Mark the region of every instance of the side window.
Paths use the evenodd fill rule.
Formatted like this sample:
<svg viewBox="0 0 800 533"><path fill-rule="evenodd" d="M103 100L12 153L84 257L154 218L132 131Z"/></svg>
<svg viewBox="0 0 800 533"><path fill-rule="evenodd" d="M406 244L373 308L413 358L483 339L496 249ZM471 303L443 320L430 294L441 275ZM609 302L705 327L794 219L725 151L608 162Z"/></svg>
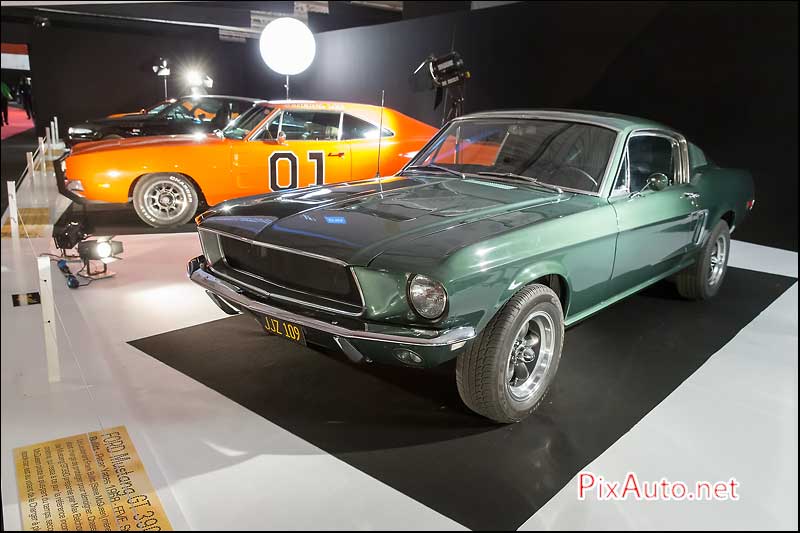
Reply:
<svg viewBox="0 0 800 533"><path fill-rule="evenodd" d="M286 140L339 140L340 113L312 111L303 111L287 110L282 113L282 119L273 120L269 127L269 131L276 139L279 129L286 133Z"/></svg>
<svg viewBox="0 0 800 533"><path fill-rule="evenodd" d="M613 191L615 192L622 191L628 192L628 158L626 154L619 168L615 179Z"/></svg>
<svg viewBox="0 0 800 533"><path fill-rule="evenodd" d="M688 145L688 152L690 164L692 170L709 165L710 163L704 152L700 148L690 142Z"/></svg>
<svg viewBox="0 0 800 533"><path fill-rule="evenodd" d="M284 114L283 112L279 112L271 119L269 124L259 136L261 138L270 138L274 140L277 139L280 127L281 119Z"/></svg>
<svg viewBox="0 0 800 533"><path fill-rule="evenodd" d="M343 131L342 136L342 140L363 139L377 139L379 127L366 121L348 114L344 114L342 127ZM394 135L389 129L383 128L382 137L388 137Z"/></svg>
<svg viewBox="0 0 800 533"><path fill-rule="evenodd" d="M194 118L191 112L191 105L184 101L179 104L174 105L166 114L166 118L174 120L193 120Z"/></svg>
<svg viewBox="0 0 800 533"><path fill-rule="evenodd" d="M628 146L628 151L630 174L630 190L633 192L642 190L651 174L656 173L662 173L668 176L671 184L675 184L676 174L676 152L673 142L665 137L649 135L641 135L630 138Z"/></svg>
<svg viewBox="0 0 800 533"><path fill-rule="evenodd" d="M224 106L226 103L220 100L208 98L204 98L191 110L194 118L203 122L210 122L214 120L218 113L225 115L225 111Z"/></svg>
<svg viewBox="0 0 800 533"><path fill-rule="evenodd" d="M252 105L250 102L237 100L232 100L230 103L230 120L234 120L239 116L252 107Z"/></svg>

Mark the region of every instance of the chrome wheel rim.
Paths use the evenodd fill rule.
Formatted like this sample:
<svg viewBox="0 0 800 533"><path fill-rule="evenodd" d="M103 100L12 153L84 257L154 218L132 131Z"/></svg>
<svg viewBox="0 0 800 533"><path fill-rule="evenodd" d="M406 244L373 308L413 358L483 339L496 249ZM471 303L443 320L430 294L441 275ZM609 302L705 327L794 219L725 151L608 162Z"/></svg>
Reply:
<svg viewBox="0 0 800 533"><path fill-rule="evenodd" d="M552 364L555 347L555 326L552 317L543 311L536 311L528 316L515 335L509 355L506 370L506 382L509 395L516 401L524 402L535 396L544 386Z"/></svg>
<svg viewBox="0 0 800 533"><path fill-rule="evenodd" d="M144 205L149 215L161 221L171 221L180 217L188 207L188 203L185 192L179 185L166 179L157 181L149 185L144 195Z"/></svg>
<svg viewBox="0 0 800 533"><path fill-rule="evenodd" d="M727 242L724 236L720 235L716 240L709 262L708 283L712 286L718 284L724 273L727 258L728 248Z"/></svg>

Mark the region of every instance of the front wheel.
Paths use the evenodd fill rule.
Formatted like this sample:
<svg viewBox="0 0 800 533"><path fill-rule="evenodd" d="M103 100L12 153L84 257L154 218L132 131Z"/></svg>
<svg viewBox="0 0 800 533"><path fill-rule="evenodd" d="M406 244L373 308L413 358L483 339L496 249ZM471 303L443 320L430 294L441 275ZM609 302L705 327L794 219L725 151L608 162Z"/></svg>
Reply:
<svg viewBox="0 0 800 533"><path fill-rule="evenodd" d="M676 279L677 289L680 295L687 299L696 300L704 300L715 296L719 290L726 274L730 248L730 234L729 227L726 221L720 220L712 231L705 245L698 255L696 262L677 274Z"/></svg>
<svg viewBox="0 0 800 533"><path fill-rule="evenodd" d="M190 221L197 211L199 204L198 193L194 185L186 176L179 174L153 174L141 178L134 188L133 199L134 208L139 217L149 225L157 228L168 227L184 224Z"/></svg>
<svg viewBox="0 0 800 533"><path fill-rule="evenodd" d="M540 405L556 374L560 360L564 336L564 322L562 306L557 295L547 286L536 284L524 288L512 297L457 360L456 376L459 393L465 404L477 413L499 423L513 423L524 419Z"/></svg>

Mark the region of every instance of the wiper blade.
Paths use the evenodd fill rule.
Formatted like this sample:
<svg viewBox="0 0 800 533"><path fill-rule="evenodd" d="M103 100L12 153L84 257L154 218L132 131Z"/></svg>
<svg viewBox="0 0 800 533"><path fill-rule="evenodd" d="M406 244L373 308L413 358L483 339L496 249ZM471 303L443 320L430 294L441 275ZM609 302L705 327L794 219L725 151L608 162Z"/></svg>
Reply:
<svg viewBox="0 0 800 533"><path fill-rule="evenodd" d="M521 175L509 172L500 172L482 171L477 173L478 175L485 176L503 178L518 180L533 184L547 189L557 191L560 195L564 192L562 188L556 185L541 181L534 177Z"/></svg>
<svg viewBox="0 0 800 533"><path fill-rule="evenodd" d="M443 166L432 164L434 165L413 165L405 168L403 171L410 170L422 170L420 171L430 170L446 172L453 175L457 176L462 179L465 179L466 177L465 173L461 172Z"/></svg>

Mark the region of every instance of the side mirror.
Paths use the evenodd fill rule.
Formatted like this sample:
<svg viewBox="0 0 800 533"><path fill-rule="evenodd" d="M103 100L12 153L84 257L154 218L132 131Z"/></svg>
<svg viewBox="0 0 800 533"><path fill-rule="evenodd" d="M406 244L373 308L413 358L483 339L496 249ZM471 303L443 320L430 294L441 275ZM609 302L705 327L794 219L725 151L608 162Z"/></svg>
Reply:
<svg viewBox="0 0 800 533"><path fill-rule="evenodd" d="M657 172L650 175L648 179L648 185L652 190L657 191L661 191L669 187L670 183L668 176L662 173Z"/></svg>

